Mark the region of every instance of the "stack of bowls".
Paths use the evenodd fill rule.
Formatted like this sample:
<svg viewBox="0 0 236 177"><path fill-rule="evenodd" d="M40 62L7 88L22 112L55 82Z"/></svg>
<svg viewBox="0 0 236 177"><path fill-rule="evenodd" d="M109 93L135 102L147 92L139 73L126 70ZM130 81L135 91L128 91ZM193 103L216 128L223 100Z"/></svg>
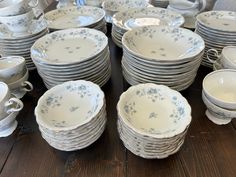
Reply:
<svg viewBox="0 0 236 177"><path fill-rule="evenodd" d="M35 42L31 49L31 56L37 68L39 74L42 78L47 88L50 88L56 85L67 81L74 80L79 80L79 79L91 81L101 86L102 86L109 80L111 73L110 52L109 54L108 40L104 33L93 29L85 28L79 28L73 29L61 30L51 33L43 37Z"/></svg>
<svg viewBox="0 0 236 177"><path fill-rule="evenodd" d="M123 75L127 82L131 85L135 85L141 83L151 83L167 85L173 89L180 91L189 87L193 82L196 76L199 67L201 63L204 47L204 41L199 35L189 30L181 28L174 28L162 26L147 26L133 29L133 30L126 32L122 39L123 51L122 65Z"/></svg>
<svg viewBox="0 0 236 177"><path fill-rule="evenodd" d="M45 18L48 24L48 28L52 31L60 30L64 29L75 28L86 27L96 29L101 31L105 33L107 32L105 17L105 12L103 9L96 7L84 6L78 7L72 6L74 7L66 7L54 10L49 12L45 14Z"/></svg>
<svg viewBox="0 0 236 177"><path fill-rule="evenodd" d="M113 16L112 37L112 38L114 42L117 46L122 47L122 38L125 32L137 27L152 25L159 25L164 26L179 27L184 24L184 17L181 15L171 11L161 8L151 7L149 8L135 8L123 11L121 11L117 13Z"/></svg>
<svg viewBox="0 0 236 177"><path fill-rule="evenodd" d="M139 85L130 87L127 91L122 94L117 106L118 114L118 131L121 139L126 148L135 154L141 157L150 159L157 158L165 158L172 154L176 153L184 143L185 136L191 121L191 108L187 101L180 93L162 85L148 84L139 84Z"/></svg>
<svg viewBox="0 0 236 177"><path fill-rule="evenodd" d="M97 85L87 81L80 80L76 81L70 81L54 87L46 92L44 94L39 100L36 108L35 109L36 120L38 124L43 138L53 147L59 150L68 151L72 151L85 148L94 142L100 137L103 132L105 128L106 122L106 109L104 93L102 91Z"/></svg>
<svg viewBox="0 0 236 177"><path fill-rule="evenodd" d="M153 6L157 7L166 8L169 4L169 0L150 0L150 2Z"/></svg>
<svg viewBox="0 0 236 177"><path fill-rule="evenodd" d="M33 90L33 87L31 83L27 81L29 76L28 71L25 64L25 60L23 57L17 56L7 56L9 57L4 57L0 58L0 81L2 81L8 84L11 94L18 98L22 98L26 93Z"/></svg>
<svg viewBox="0 0 236 177"><path fill-rule="evenodd" d="M36 69L30 57L30 48L35 41L36 40L47 33L48 31L46 26L46 22L42 18L36 19L37 13L39 12L34 12L32 8L36 6L37 3L32 6L28 5L33 2L22 0L16 0L18 1L10 0L5 0L0 2L0 56L21 56L25 58L27 67L29 70Z"/></svg>
<svg viewBox="0 0 236 177"><path fill-rule="evenodd" d="M197 19L196 28L195 32L201 36L204 40L206 45L205 52L203 59L202 65L212 68L213 64L207 59L207 51L212 48L217 50L220 54L224 47L232 45L235 46L236 44L236 12L226 11L208 11L210 12L205 12L200 14L196 17ZM217 57L212 54L212 59L217 61Z"/></svg>
<svg viewBox="0 0 236 177"><path fill-rule="evenodd" d="M205 104L207 108L206 115L211 121L218 125L227 124L234 118L236 118L236 70L227 69L223 69L221 70L215 71L209 74L204 78L203 83L202 99Z"/></svg>
<svg viewBox="0 0 236 177"><path fill-rule="evenodd" d="M17 122L15 119L19 112L23 107L23 104L19 99L15 98L11 95L9 87L4 82L0 82L0 137L6 137L12 134L16 128L17 126Z"/></svg>
<svg viewBox="0 0 236 177"><path fill-rule="evenodd" d="M104 0L102 4L102 8L104 9L106 13L106 17L105 18L107 23L112 23L112 18L115 13L133 8L140 8L151 7L153 6L146 1L144 0Z"/></svg>

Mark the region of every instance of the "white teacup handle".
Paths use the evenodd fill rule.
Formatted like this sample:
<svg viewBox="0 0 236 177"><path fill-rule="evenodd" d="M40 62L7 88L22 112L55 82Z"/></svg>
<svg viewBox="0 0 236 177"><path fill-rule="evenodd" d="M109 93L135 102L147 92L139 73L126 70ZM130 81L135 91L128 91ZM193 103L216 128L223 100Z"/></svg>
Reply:
<svg viewBox="0 0 236 177"><path fill-rule="evenodd" d="M211 63L215 63L217 61L215 60L210 59L209 54L210 52L214 52L214 55L218 58L219 58L219 54L217 50L215 49L211 49L207 50L207 58Z"/></svg>
<svg viewBox="0 0 236 177"><path fill-rule="evenodd" d="M28 4L31 8L33 8L37 7L39 2L38 1L39 0L36 0L36 2L35 3L31 5L30 2L31 4L32 0L30 0Z"/></svg>
<svg viewBox="0 0 236 177"><path fill-rule="evenodd" d="M25 81L21 84L23 88L21 89L24 91L29 92L33 90L33 86L30 82L26 81Z"/></svg>
<svg viewBox="0 0 236 177"><path fill-rule="evenodd" d="M38 10L34 13L37 20L41 19L39 18L44 19L45 15L43 10Z"/></svg>
<svg viewBox="0 0 236 177"><path fill-rule="evenodd" d="M13 105L16 107L8 109L8 107L6 112L9 114L13 112L17 112L23 109L23 105L24 106L22 101L16 98L10 98L5 104L6 107L13 106Z"/></svg>

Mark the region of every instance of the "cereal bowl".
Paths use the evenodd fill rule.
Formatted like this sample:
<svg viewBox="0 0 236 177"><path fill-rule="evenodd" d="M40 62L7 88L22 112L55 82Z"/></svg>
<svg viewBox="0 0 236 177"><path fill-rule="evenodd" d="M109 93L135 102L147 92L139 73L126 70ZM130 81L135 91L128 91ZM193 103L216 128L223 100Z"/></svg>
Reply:
<svg viewBox="0 0 236 177"><path fill-rule="evenodd" d="M235 93L236 87L236 70L228 69L222 69L213 72L209 74L204 78L203 83L203 90L205 94L210 101L216 105L223 108L228 109L236 109L236 91Z"/></svg>
<svg viewBox="0 0 236 177"><path fill-rule="evenodd" d="M38 124L50 130L57 131L69 131L77 128L87 123L93 119L93 117L96 117L99 112L102 108L104 104L104 94L98 86L88 81L79 80L77 81L70 81L54 87L47 91L39 100L36 108L35 109L36 120Z"/></svg>

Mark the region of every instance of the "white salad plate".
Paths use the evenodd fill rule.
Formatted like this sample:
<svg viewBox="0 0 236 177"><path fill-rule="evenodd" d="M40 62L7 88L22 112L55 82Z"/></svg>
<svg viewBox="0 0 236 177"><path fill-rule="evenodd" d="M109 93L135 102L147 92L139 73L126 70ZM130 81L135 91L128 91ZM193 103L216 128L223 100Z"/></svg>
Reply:
<svg viewBox="0 0 236 177"><path fill-rule="evenodd" d="M122 64L123 74L128 83L132 85L136 85L140 83L151 83L167 85L168 86L179 91L184 90L192 84L196 76L197 72L202 60L203 51L205 46L202 38L198 35L189 30L181 28L175 28L164 26L147 26L143 27L139 27L125 33L122 39L123 53Z"/></svg>
<svg viewBox="0 0 236 177"><path fill-rule="evenodd" d="M204 39L206 46L204 55L202 65L212 68L213 67L213 63L208 60L206 54L206 52L210 49L216 49L220 54L222 50L222 49L227 46L235 46L236 44L236 12L226 11L208 11L210 12L205 12L198 15L197 18L196 28L195 32L201 36ZM213 60L217 60L217 56L212 56L211 59Z"/></svg>
<svg viewBox="0 0 236 177"><path fill-rule="evenodd" d="M126 32L134 28L143 26L156 25L165 26L178 27L182 26L184 23L184 18L183 16L179 14L166 9L154 7L150 7L148 8L135 8L118 12L113 16L113 21L112 34L113 38L117 38L113 41L120 46L122 38L125 32Z"/></svg>
<svg viewBox="0 0 236 177"><path fill-rule="evenodd" d="M70 81L56 86L44 93L44 94L39 100L36 108L35 109L36 120L39 126L39 129L43 138L47 141L49 145L59 150L66 151L72 151L82 149L88 146L94 142L100 137L103 132L105 128L107 118L106 117L106 109L105 98L104 94L98 85L91 82L82 80L76 81Z"/></svg>
<svg viewBox="0 0 236 177"><path fill-rule="evenodd" d="M181 96L181 94L165 86L161 85L152 84L140 84L139 85L130 87L127 91L122 94L117 105L118 116L118 120L117 124L120 137L125 147L133 153L144 158L152 159L157 158L165 158L172 154L176 153L182 145L189 126L191 121L191 108L185 98Z"/></svg>
<svg viewBox="0 0 236 177"><path fill-rule="evenodd" d="M50 88L58 84L71 80L78 80L82 79L91 81L96 83L102 87L109 79L111 75L111 71L110 54L108 46L108 40L104 33L94 29L84 28L77 28L75 29L70 29L57 31L49 34L38 40L34 44L31 49L31 56L37 68L39 74L42 78L47 88Z"/></svg>
<svg viewBox="0 0 236 177"><path fill-rule="evenodd" d="M44 14L46 19L48 24L48 28L53 31L57 30L73 28L87 27L96 29L101 30L106 29L106 24L104 23L105 11L102 9L97 7L87 6L74 7L66 7L47 12L49 13Z"/></svg>

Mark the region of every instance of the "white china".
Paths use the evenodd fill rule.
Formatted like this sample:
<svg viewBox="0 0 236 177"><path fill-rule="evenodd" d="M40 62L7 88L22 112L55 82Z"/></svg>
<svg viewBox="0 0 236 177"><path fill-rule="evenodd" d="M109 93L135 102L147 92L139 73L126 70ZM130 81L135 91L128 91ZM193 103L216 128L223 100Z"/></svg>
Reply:
<svg viewBox="0 0 236 177"><path fill-rule="evenodd" d="M101 5L103 1L101 0L84 0L85 5L99 7L101 7Z"/></svg>
<svg viewBox="0 0 236 177"><path fill-rule="evenodd" d="M144 26L155 25L165 26L178 27L184 24L184 17L181 15L172 11L160 8L154 7L151 7L147 8L135 8L123 11L118 12L113 16L112 37L114 42L119 46L121 46L122 37L124 33L134 28Z"/></svg>
<svg viewBox="0 0 236 177"><path fill-rule="evenodd" d="M88 27L96 29L101 29L102 31L105 26L104 19L105 15L105 11L102 9L95 7L86 6L82 6L80 7L67 7L54 10L47 13L45 15L46 21L47 19L48 27L52 30L57 30L73 28L84 27Z"/></svg>
<svg viewBox="0 0 236 177"><path fill-rule="evenodd" d="M206 44L206 48L204 53L202 65L213 68L213 62L219 58L215 55L211 56L211 61L208 60L207 55L207 50L212 49L217 49L218 53L221 53L224 47L229 46L235 46L236 44L236 39L235 41L236 33L236 14L235 12L225 11L208 11L210 12L205 12L198 15L197 17L196 28L195 32L201 36L204 40Z"/></svg>
<svg viewBox="0 0 236 177"><path fill-rule="evenodd" d="M236 87L236 72L235 70L227 69L222 69L213 72L209 74L204 78L203 83L203 90L205 94L210 101L216 105L225 109L232 109L236 110L236 91L235 93Z"/></svg>
<svg viewBox="0 0 236 177"><path fill-rule="evenodd" d="M27 82L29 75L28 71L27 70L24 74L24 76L14 82L9 83L8 85L12 95L13 95L18 98L22 98L26 93L31 91L33 90L33 86L28 80Z"/></svg>
<svg viewBox="0 0 236 177"><path fill-rule="evenodd" d="M4 119L0 120L0 137L7 137L11 135L17 127L18 122L15 120L17 115L20 113L18 112L13 112L11 113L6 117Z"/></svg>
<svg viewBox="0 0 236 177"><path fill-rule="evenodd" d="M104 33L93 29L85 28L79 28L75 29L70 29L54 32L40 39L35 43L31 49L31 56L37 68L38 72L42 78L47 88L51 88L51 87L64 82L72 80L81 80L79 79L88 80L96 83L100 86L103 86L109 79L111 75L111 71L110 54L108 46L108 40Z"/></svg>
<svg viewBox="0 0 236 177"><path fill-rule="evenodd" d="M43 138L52 146L57 149L65 151L71 151L85 148L94 142L100 137L103 132L105 128L106 122L106 111L105 98L104 94L98 85L91 82L82 80L76 81L70 81L54 87L46 92L39 100L36 108L35 109L36 120L39 125L40 130Z"/></svg>
<svg viewBox="0 0 236 177"><path fill-rule="evenodd" d="M25 13L29 8L33 8L37 6L38 2L38 0L36 2L32 2L28 0L4 0L0 2L0 16L10 16L19 15Z"/></svg>
<svg viewBox="0 0 236 177"><path fill-rule="evenodd" d="M6 83L10 83L15 81L23 77L25 68L26 68L25 63L25 59L23 57L17 56L11 56L7 57L4 57L0 58L0 80Z"/></svg>
<svg viewBox="0 0 236 177"><path fill-rule="evenodd" d="M146 26L133 29L133 30L126 32L122 39L123 52L122 65L122 69L124 77L129 84L134 85L141 83L151 83L167 85L168 86L179 91L188 88L193 82L196 76L199 67L201 63L204 47L204 42L200 36L186 29L161 26Z"/></svg>
<svg viewBox="0 0 236 177"><path fill-rule="evenodd" d="M203 101L207 108L207 110L206 114L209 119L215 123L219 125L226 124L228 124L234 118L236 118L236 109L234 110L230 110L222 108L213 103L208 99L203 90L202 95L202 97Z"/></svg>
<svg viewBox="0 0 236 177"><path fill-rule="evenodd" d="M118 130L120 137L126 148L135 154L144 158L165 158L178 151L183 143L185 135L191 121L191 108L185 98L181 96L181 94L165 86L152 84L140 84L139 85L130 87L127 91L122 94L117 105L118 117ZM157 107L161 109L156 109Z"/></svg>
<svg viewBox="0 0 236 177"><path fill-rule="evenodd" d="M152 5L156 7L167 8L167 7L169 4L169 0L149 0L149 1Z"/></svg>
<svg viewBox="0 0 236 177"><path fill-rule="evenodd" d="M7 116L11 113L15 112L19 112L23 107L23 104L19 99L15 98L12 97L10 91L8 87L4 82L0 82L0 114L0 120Z"/></svg>
<svg viewBox="0 0 236 177"><path fill-rule="evenodd" d="M102 8L105 10L106 14L106 20L108 23L112 23L112 16L117 12L127 10L133 8L140 8L151 7L153 6L146 1L144 0L104 0L102 4Z"/></svg>

